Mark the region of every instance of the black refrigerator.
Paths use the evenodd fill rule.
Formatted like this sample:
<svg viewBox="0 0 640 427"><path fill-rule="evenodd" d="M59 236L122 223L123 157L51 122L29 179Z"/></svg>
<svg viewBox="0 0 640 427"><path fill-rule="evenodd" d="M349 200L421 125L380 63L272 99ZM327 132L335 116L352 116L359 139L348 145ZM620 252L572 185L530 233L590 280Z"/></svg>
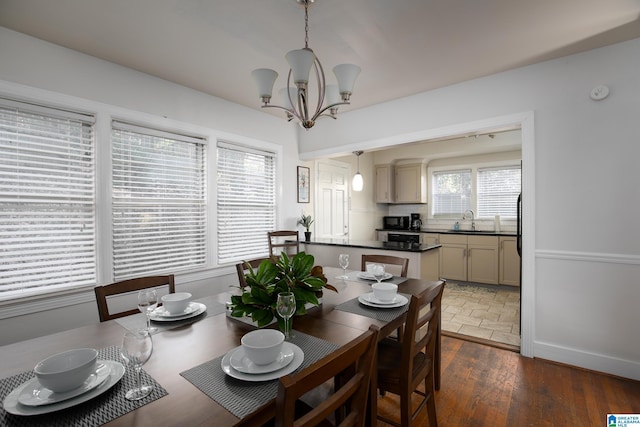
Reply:
<svg viewBox="0 0 640 427"><path fill-rule="evenodd" d="M517 252L520 258L519 274L520 286L520 296L519 300L520 304L520 325L522 325L522 193L520 193L517 198L516 229L516 246ZM522 332L520 328L520 334Z"/></svg>

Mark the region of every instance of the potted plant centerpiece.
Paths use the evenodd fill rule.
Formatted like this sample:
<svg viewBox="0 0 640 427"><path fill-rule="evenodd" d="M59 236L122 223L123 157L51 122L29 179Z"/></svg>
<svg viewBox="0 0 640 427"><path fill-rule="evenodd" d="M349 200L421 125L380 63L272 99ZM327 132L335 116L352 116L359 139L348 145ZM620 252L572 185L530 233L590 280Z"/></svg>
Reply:
<svg viewBox="0 0 640 427"><path fill-rule="evenodd" d="M259 328L270 324L275 316L278 320L279 327L283 328L283 321L276 313L276 301L280 292L294 292L296 303L295 315L302 315L306 313L307 304L317 306L325 288L337 292L336 288L328 284L320 266L314 266L314 257L304 252L299 252L291 258L283 252L279 258L263 261L256 270L247 264L249 270L245 277L247 285L241 288L241 295L231 295L231 317L250 317Z"/></svg>
<svg viewBox="0 0 640 427"><path fill-rule="evenodd" d="M298 225L302 225L306 229L305 234L305 241L309 242L311 238L311 234L310 227L314 220L312 220L311 215L305 215L303 212L300 218L297 222Z"/></svg>

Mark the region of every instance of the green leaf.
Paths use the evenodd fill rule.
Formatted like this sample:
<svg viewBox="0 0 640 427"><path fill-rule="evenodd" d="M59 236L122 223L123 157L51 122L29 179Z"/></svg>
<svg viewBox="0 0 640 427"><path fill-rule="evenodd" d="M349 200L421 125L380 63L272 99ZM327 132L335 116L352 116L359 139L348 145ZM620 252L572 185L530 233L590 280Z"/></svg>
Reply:
<svg viewBox="0 0 640 427"><path fill-rule="evenodd" d="M251 315L252 320L256 322L258 327L262 327L268 325L273 319L273 312L269 309L259 309L254 311Z"/></svg>
<svg viewBox="0 0 640 427"><path fill-rule="evenodd" d="M293 291L296 297L296 302L298 306L307 303L311 303L318 306L318 300L315 292L311 290L301 288L297 288Z"/></svg>
<svg viewBox="0 0 640 427"><path fill-rule="evenodd" d="M269 292L269 290L261 287L251 287L251 291L250 293L253 299L254 303L261 304L269 304L273 301L272 292Z"/></svg>

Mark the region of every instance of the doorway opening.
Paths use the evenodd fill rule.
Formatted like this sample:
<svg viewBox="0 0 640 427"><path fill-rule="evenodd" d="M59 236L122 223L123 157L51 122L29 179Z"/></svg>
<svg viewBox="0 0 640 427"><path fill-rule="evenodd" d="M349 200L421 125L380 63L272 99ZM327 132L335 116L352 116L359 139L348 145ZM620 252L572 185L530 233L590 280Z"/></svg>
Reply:
<svg viewBox="0 0 640 427"><path fill-rule="evenodd" d="M518 125L507 126L487 128L483 130L396 145L375 150L370 148L367 153L372 156L370 170L379 165L421 161L426 163L428 200L426 204L376 203L376 214L383 215L408 216L415 212L420 212L423 222L422 227L431 230L452 230L456 222L465 230L473 224L480 230L494 230L495 225L493 212L486 208L486 193L484 201L484 214L471 220L463 220L457 215L435 212L431 177L433 173L461 176L468 170L471 202L461 212L469 206L478 214L480 205L478 181L482 171L485 189L500 181L500 186L504 186L505 176L513 176L513 170L522 170L523 150L522 128ZM440 276L448 280L443 301L442 326L443 332L467 339L519 351L521 344L521 285L518 276L520 269L520 256L513 250L511 272L516 271L515 278L499 279L496 266L496 279L489 284L473 282L471 272L467 278L467 264L459 268L440 268ZM519 232L519 211L515 197L522 191L522 180L520 176L513 200L509 201L509 213L501 217L501 227L500 244L496 243L496 253L502 250L502 237L512 237L511 248L516 246L516 236ZM466 244L463 252L453 243L446 255L447 260L460 253L469 254ZM461 192L451 195L450 199L460 202L459 198L468 196ZM507 197L497 191L493 198ZM354 236L355 239L370 240L362 236ZM498 204L508 202L491 199ZM448 277L444 270L456 275ZM364 208L356 204L356 209ZM445 256L441 250L440 258Z"/></svg>

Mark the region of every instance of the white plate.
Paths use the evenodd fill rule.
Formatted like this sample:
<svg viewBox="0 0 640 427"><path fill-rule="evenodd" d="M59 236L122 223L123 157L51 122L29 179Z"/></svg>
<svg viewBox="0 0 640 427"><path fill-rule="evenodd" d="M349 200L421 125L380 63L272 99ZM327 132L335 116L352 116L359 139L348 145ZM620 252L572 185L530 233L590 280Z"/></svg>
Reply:
<svg viewBox="0 0 640 427"><path fill-rule="evenodd" d="M394 304L399 301L398 300L398 293L393 299L393 300L388 301L384 301L380 300L376 297L374 292L371 292L366 294L365 293L364 297L367 301L373 304L380 305L390 305Z"/></svg>
<svg viewBox="0 0 640 427"><path fill-rule="evenodd" d="M170 313L162 306L159 307L152 311L151 316L164 317L170 318L189 315L197 311L199 307L198 303L190 302L186 309L180 313Z"/></svg>
<svg viewBox="0 0 640 427"><path fill-rule="evenodd" d="M287 366L279 370L272 372L260 374L250 374L237 371L230 364L230 359L232 354L236 351L238 347L233 349L224 356L221 362L222 370L228 375L234 378L247 381L254 382L267 381L276 379L295 371L302 363L304 359L304 353L299 347L294 344L285 341L284 345L289 346L293 349L294 354L293 359Z"/></svg>
<svg viewBox="0 0 640 427"><path fill-rule="evenodd" d="M276 371L285 367L294 359L294 350L288 342L284 342L283 345L282 350L275 361L266 365L255 365L246 355L243 347L240 347L232 353L229 362L232 368L240 372L250 374L262 374Z"/></svg>
<svg viewBox="0 0 640 427"><path fill-rule="evenodd" d="M382 309L395 308L402 307L408 303L408 299L404 296L399 293L396 297L396 301L392 304L386 304L375 303L371 301L371 298L375 299L372 292L370 293L358 296L359 302L363 304L368 306Z"/></svg>
<svg viewBox="0 0 640 427"><path fill-rule="evenodd" d="M357 274L358 278L366 280L376 280L375 276L371 273L367 272L361 272ZM393 277L393 275L389 273L385 272L384 276L382 280L387 280Z"/></svg>
<svg viewBox="0 0 640 427"><path fill-rule="evenodd" d="M164 315L158 315L155 311L150 314L150 319L155 321L162 322L168 322L182 320L191 318L199 315L206 311L206 305L201 303L193 302L191 304L195 305L197 308L196 310L188 314L183 314L181 315L168 317Z"/></svg>
<svg viewBox="0 0 640 427"><path fill-rule="evenodd" d="M85 393L101 385L110 375L110 368L103 363L99 363L97 369L92 373L89 376L81 386L69 391L60 393L56 393L46 388L40 384L37 377L27 382L18 397L18 403L29 406L41 406L64 401L75 397Z"/></svg>
<svg viewBox="0 0 640 427"><path fill-rule="evenodd" d="M27 382L19 386L6 396L3 402L3 406L6 411L11 414L24 416L39 415L49 413L76 406L104 393L117 383L121 379L125 372L125 367L119 362L108 360L98 361L108 366L110 370L110 374L106 380L96 388L78 396L61 402L40 406L28 406L19 404L18 397L29 382Z"/></svg>

